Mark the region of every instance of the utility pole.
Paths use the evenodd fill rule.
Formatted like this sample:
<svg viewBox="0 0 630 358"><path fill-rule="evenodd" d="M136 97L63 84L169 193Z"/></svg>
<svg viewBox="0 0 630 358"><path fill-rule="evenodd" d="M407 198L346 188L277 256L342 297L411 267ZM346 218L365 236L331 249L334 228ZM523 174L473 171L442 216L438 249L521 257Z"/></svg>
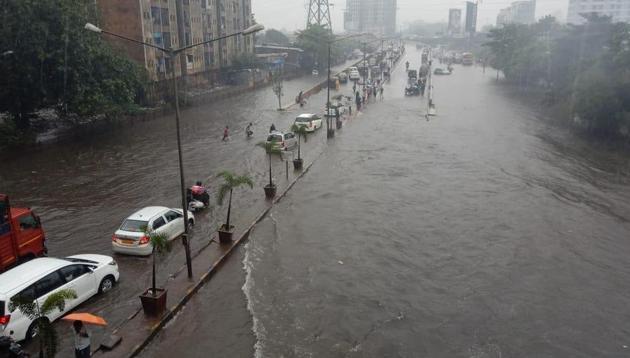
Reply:
<svg viewBox="0 0 630 358"><path fill-rule="evenodd" d="M313 25L319 25L328 28L329 32L332 33L332 24L330 16L330 6L328 0L310 0L308 11L307 24L307 28Z"/></svg>

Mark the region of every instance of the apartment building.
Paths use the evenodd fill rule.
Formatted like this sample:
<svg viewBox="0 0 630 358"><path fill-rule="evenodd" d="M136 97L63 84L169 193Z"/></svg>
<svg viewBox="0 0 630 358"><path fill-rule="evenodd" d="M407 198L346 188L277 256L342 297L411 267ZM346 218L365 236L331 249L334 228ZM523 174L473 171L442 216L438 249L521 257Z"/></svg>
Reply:
<svg viewBox="0 0 630 358"><path fill-rule="evenodd" d="M99 26L106 30L141 41L167 48L176 48L201 42L224 35L239 31L252 25L251 0L98 0ZM238 55L254 53L254 42L251 36L239 36L193 48L185 52L182 63L178 57L174 62L169 57L159 50L114 38L108 38L116 47L120 48L132 58L145 66L151 80L158 81L169 78L172 65L177 77L185 75L192 80L193 84L197 81L215 81L221 68L229 67Z"/></svg>
<svg viewBox="0 0 630 358"><path fill-rule="evenodd" d="M573 24L582 24L586 21L581 14L594 13L605 16L611 17L614 22L625 22L630 23L630 0L570 0L569 2L567 16L567 22Z"/></svg>
<svg viewBox="0 0 630 358"><path fill-rule="evenodd" d="M346 9L344 13L344 29L348 32L354 33L361 32L371 33L377 36L390 36L396 34L396 22L397 0L346 0Z"/></svg>
<svg viewBox="0 0 630 358"><path fill-rule="evenodd" d="M526 1L515 1L508 7L500 10L496 22L497 26L505 25L512 23L531 24L535 22L536 20L535 16L536 2L535 0L530 0Z"/></svg>

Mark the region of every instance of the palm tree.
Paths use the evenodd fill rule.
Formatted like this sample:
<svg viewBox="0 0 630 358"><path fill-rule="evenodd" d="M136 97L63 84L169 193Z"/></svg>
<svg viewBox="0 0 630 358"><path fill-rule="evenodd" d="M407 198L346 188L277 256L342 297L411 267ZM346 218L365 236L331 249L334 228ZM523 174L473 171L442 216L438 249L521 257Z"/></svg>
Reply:
<svg viewBox="0 0 630 358"><path fill-rule="evenodd" d="M307 132L306 127L295 124L293 124L291 128L291 129L298 137L298 156L297 160L294 160L294 167L296 170L302 168L301 149L301 137L304 137L306 141Z"/></svg>
<svg viewBox="0 0 630 358"><path fill-rule="evenodd" d="M274 137L271 141L263 142L259 142L257 145L265 149L265 151L268 155L269 159L269 184L265 186L265 192L267 197L271 197L275 196L275 185L272 179L272 155L281 153L280 149L278 149L276 145L277 141Z"/></svg>
<svg viewBox="0 0 630 358"><path fill-rule="evenodd" d="M149 237L149 241L152 246L152 284L150 293L153 297L157 296L156 273L156 256L164 253L170 251L171 245L167 237L164 233L159 233L155 231L145 228L144 234Z"/></svg>
<svg viewBox="0 0 630 358"><path fill-rule="evenodd" d="M40 306L36 299L19 296L11 300L10 307L12 311L17 308L35 324L34 328L29 328L29 332L39 334L39 358L52 357L56 356L58 343L58 335L52 323L47 317L56 309L62 311L65 309L66 301L72 299L76 299L77 295L75 291L70 289L63 289L49 295Z"/></svg>
<svg viewBox="0 0 630 358"><path fill-rule="evenodd" d="M224 183L220 186L217 195L217 203L222 206L225 196L229 193L228 207L226 223L222 226L225 230L229 231L231 230L230 219L231 210L232 194L234 189L247 184L251 188L253 188L253 181L249 176L245 175L238 176L231 172L227 171L222 171L216 176L223 179Z"/></svg>

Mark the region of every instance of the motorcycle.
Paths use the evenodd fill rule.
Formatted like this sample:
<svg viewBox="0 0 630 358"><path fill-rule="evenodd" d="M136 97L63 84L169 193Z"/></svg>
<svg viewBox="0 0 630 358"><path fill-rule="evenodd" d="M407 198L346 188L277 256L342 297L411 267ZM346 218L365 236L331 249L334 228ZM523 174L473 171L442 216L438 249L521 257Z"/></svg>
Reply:
<svg viewBox="0 0 630 358"><path fill-rule="evenodd" d="M186 194L188 206L188 210L194 212L200 211L205 209L209 207L210 201L210 192L205 188L203 194L193 194L191 187L186 189Z"/></svg>

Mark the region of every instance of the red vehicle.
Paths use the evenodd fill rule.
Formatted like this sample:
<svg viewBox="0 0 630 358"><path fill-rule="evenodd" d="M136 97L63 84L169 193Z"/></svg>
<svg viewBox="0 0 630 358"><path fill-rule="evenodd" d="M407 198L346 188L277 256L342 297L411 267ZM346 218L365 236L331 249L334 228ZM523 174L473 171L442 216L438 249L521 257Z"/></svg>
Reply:
<svg viewBox="0 0 630 358"><path fill-rule="evenodd" d="M0 272L4 271L9 268L24 261L40 256L46 255L47 251L45 244L45 235L39 217L32 212L29 208L11 208L8 196L4 194L0 194Z"/></svg>

